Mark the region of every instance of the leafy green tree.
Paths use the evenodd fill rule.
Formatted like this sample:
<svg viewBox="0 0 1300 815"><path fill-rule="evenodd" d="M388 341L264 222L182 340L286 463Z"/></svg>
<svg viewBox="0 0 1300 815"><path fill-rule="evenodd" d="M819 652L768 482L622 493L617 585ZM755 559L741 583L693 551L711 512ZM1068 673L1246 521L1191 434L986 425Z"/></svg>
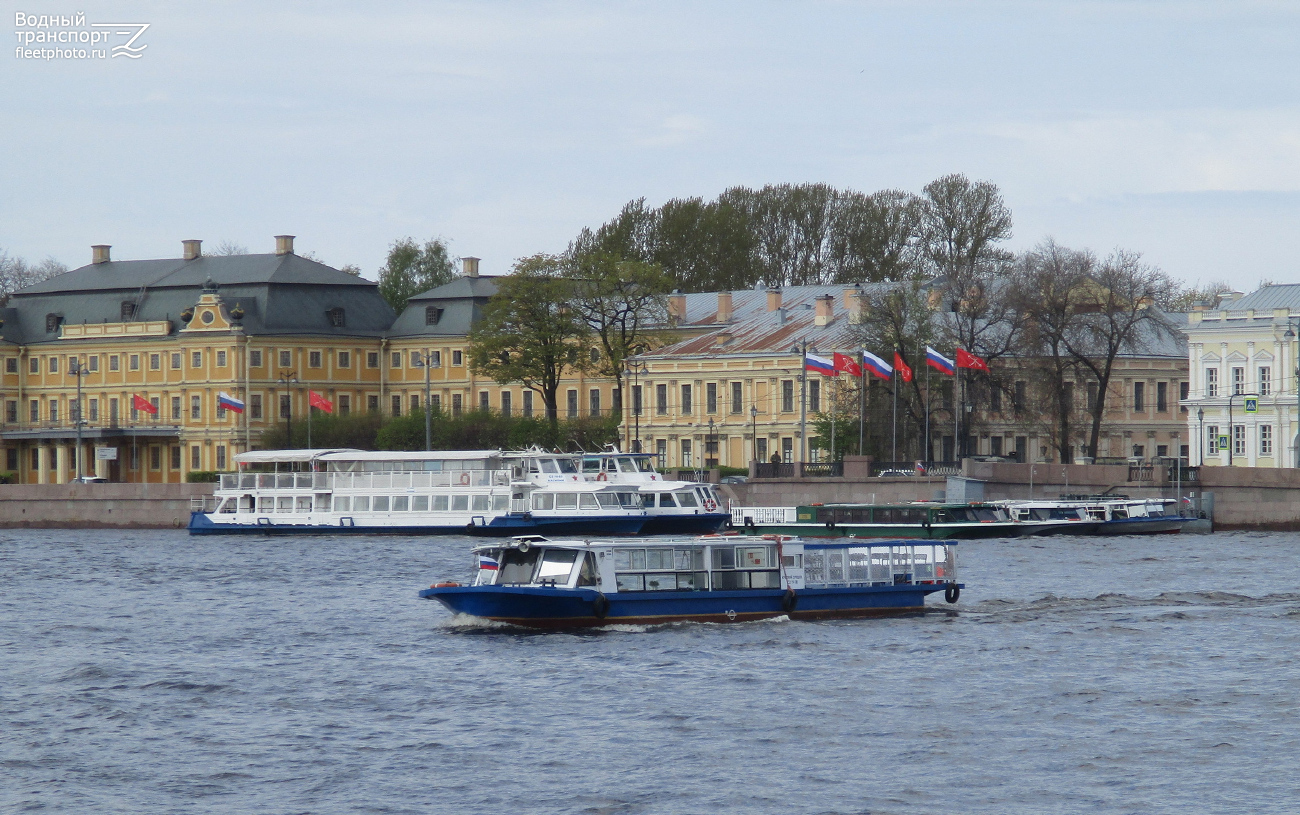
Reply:
<svg viewBox="0 0 1300 815"><path fill-rule="evenodd" d="M498 279L498 290L483 309L482 320L470 331L470 363L472 371L503 383L518 382L541 394L548 420L555 424L558 418L557 392L566 373L580 369L582 355L588 354L592 332L576 303L575 283L565 277L566 261L559 256L540 254L518 260L511 275Z"/></svg>
<svg viewBox="0 0 1300 815"><path fill-rule="evenodd" d="M379 292L399 315L411 297L447 283L456 278L455 265L445 242L439 238L428 241L422 247L412 238L408 237L396 241L391 245L385 266L379 270Z"/></svg>
<svg viewBox="0 0 1300 815"><path fill-rule="evenodd" d="M533 445L548 449L577 450L599 450L618 438L618 418L584 417L553 423L542 417L504 416L497 412L474 410L453 417L436 408L431 418L432 448L436 450L481 449L523 449ZM392 418L384 424L377 437L377 450L424 450L424 413L417 409L401 417Z"/></svg>

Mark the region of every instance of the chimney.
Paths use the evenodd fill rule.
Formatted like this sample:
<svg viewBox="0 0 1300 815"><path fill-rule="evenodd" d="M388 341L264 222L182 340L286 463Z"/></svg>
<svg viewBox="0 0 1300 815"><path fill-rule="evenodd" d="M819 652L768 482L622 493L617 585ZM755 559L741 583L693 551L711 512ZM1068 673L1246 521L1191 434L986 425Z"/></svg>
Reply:
<svg viewBox="0 0 1300 815"><path fill-rule="evenodd" d="M834 299L832 295L824 295L815 298L815 325L822 327L829 325L834 321Z"/></svg>
<svg viewBox="0 0 1300 815"><path fill-rule="evenodd" d="M943 304L943 296L941 291L937 289L931 289L927 296L927 305L932 310L939 310Z"/></svg>
<svg viewBox="0 0 1300 815"><path fill-rule="evenodd" d="M731 321L733 316L733 303L731 291L719 291L718 298L717 323L727 323Z"/></svg>
<svg viewBox="0 0 1300 815"><path fill-rule="evenodd" d="M685 320L686 316L686 297L678 290L674 290L667 300L668 315L670 323L676 324Z"/></svg>
<svg viewBox="0 0 1300 815"><path fill-rule="evenodd" d="M861 322L864 295L859 283L852 287L846 287L843 291L843 299L848 316L850 324L857 324Z"/></svg>
<svg viewBox="0 0 1300 815"><path fill-rule="evenodd" d="M772 287L767 289L767 311L770 312L780 309L782 304L782 290L778 287Z"/></svg>
<svg viewBox="0 0 1300 815"><path fill-rule="evenodd" d="M465 278L479 278L479 266L480 258L468 256L461 258L462 262L462 273Z"/></svg>
<svg viewBox="0 0 1300 815"><path fill-rule="evenodd" d="M276 255L285 255L294 254L293 240L295 236L289 235L275 235L276 245Z"/></svg>
<svg viewBox="0 0 1300 815"><path fill-rule="evenodd" d="M111 245L92 245L92 264L101 264L111 262L110 253Z"/></svg>
<svg viewBox="0 0 1300 815"><path fill-rule="evenodd" d="M183 260L191 260L201 257L201 240L194 239L182 240L183 252Z"/></svg>

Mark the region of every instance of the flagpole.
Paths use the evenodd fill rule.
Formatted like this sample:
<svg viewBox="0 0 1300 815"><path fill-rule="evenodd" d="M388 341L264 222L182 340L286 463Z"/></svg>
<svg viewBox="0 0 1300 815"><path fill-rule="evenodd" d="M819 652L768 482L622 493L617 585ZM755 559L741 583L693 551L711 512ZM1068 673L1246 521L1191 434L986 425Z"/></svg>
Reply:
<svg viewBox="0 0 1300 815"><path fill-rule="evenodd" d="M838 377L838 370L832 378L831 398L832 406L832 423L831 446L830 450L831 454L831 462L835 462L836 436L836 408L835 397L837 389Z"/></svg>
<svg viewBox="0 0 1300 815"><path fill-rule="evenodd" d="M307 449L312 449L312 418L313 408L310 403L310 390L309 390L307 430Z"/></svg>
<svg viewBox="0 0 1300 815"><path fill-rule="evenodd" d="M956 367L954 362L954 381L953 404L954 432L954 442L953 461L960 461L959 446L960 414L959 396L960 392L960 368Z"/></svg>
<svg viewBox="0 0 1300 815"><path fill-rule="evenodd" d="M927 358L926 369L926 373L925 400L924 404L925 412L925 439L924 460L928 462L932 461L932 441L930 437L931 390L930 375L931 366Z"/></svg>
<svg viewBox="0 0 1300 815"><path fill-rule="evenodd" d="M865 455L864 441L864 424L866 397L866 391L868 380L864 369L859 377L860 385L859 440L858 455L861 456ZM862 352L866 350L861 348L857 358L860 367L865 359Z"/></svg>
<svg viewBox="0 0 1300 815"><path fill-rule="evenodd" d="M800 465L806 460L806 435L807 401L806 397L807 387L807 357L808 345L806 339L801 343L802 353L801 388L800 411L801 415L800 424Z"/></svg>
<svg viewBox="0 0 1300 815"><path fill-rule="evenodd" d="M893 380L891 384L893 389L893 445L891 455L891 460L897 463L897 430L898 390L899 372L896 364L893 373Z"/></svg>

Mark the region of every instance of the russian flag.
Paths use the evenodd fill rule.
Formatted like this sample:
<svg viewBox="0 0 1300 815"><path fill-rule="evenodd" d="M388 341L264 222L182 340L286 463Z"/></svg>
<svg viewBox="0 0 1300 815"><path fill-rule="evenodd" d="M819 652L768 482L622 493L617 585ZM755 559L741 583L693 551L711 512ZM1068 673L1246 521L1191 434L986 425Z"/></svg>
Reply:
<svg viewBox="0 0 1300 815"><path fill-rule="evenodd" d="M879 378L884 379L890 379L894 369L884 360L868 351L863 350L863 367Z"/></svg>
<svg viewBox="0 0 1300 815"><path fill-rule="evenodd" d="M495 571L499 569L499 564L497 560L489 556L479 555L478 558L479 570L486 570Z"/></svg>
<svg viewBox="0 0 1300 815"><path fill-rule="evenodd" d="M830 376L835 375L835 368L832 360L813 354L809 353L805 355L805 370L818 372Z"/></svg>
<svg viewBox="0 0 1300 815"><path fill-rule="evenodd" d="M926 350L926 363L937 370L947 375L954 375L954 362L948 359L927 345Z"/></svg>
<svg viewBox="0 0 1300 815"><path fill-rule="evenodd" d="M218 407L238 413L243 413L245 409L245 403L223 391L218 393Z"/></svg>

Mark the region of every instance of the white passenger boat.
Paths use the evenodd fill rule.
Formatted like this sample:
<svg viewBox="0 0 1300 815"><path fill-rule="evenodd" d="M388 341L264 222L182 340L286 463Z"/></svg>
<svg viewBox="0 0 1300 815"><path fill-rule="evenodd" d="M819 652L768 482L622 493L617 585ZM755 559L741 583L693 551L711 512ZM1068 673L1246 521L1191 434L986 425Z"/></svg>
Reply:
<svg viewBox="0 0 1300 815"><path fill-rule="evenodd" d="M1032 500L999 502L1015 520L1031 525L1037 523L1053 526L1051 534L1101 535L1168 534L1178 533L1188 520L1170 509L1177 502L1173 499L1137 499L1116 495L1074 495L1055 500Z"/></svg>
<svg viewBox="0 0 1300 815"><path fill-rule="evenodd" d="M667 480L655 468L651 454L624 453L611 450L605 452L583 454L580 458L581 473L586 480L613 484L635 486L641 494L647 513L647 522L641 534L705 534L719 531L731 518L716 489L709 483Z"/></svg>
<svg viewBox="0 0 1300 815"><path fill-rule="evenodd" d="M580 476L571 456L534 452L507 455L498 450L411 452L322 449L308 450L252 451L235 456L240 472L222 474L214 496L191 513L190 534L259 533L366 533L515 535L528 533L574 535L633 535L640 532L647 518L639 493L625 485L588 482Z"/></svg>

